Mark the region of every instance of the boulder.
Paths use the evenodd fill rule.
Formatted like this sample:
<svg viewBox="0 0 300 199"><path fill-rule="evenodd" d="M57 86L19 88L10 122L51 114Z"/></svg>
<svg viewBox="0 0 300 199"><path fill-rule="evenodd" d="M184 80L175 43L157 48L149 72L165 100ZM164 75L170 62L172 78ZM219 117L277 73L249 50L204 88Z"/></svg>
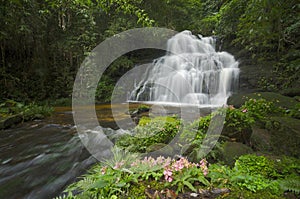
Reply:
<svg viewBox="0 0 300 199"><path fill-rule="evenodd" d="M271 117L269 121L267 122L266 127L268 130L270 137L270 144L272 148L272 153L276 155L283 155L292 156L298 158L300 157L300 152L299 148L300 144L300 120L298 119L293 118L289 117Z"/></svg>
<svg viewBox="0 0 300 199"><path fill-rule="evenodd" d="M224 161L225 164L232 166L234 165L236 159L240 157L242 155L253 153L253 150L248 146L244 144L237 142L230 142L228 141L224 143L222 148L220 151L220 157L222 161Z"/></svg>
<svg viewBox="0 0 300 199"><path fill-rule="evenodd" d="M271 137L271 133L269 130L260 128L256 126L253 126L252 129L252 134L250 140L250 142L254 150L262 152L266 152L267 153L272 151L273 150L272 148Z"/></svg>
<svg viewBox="0 0 300 199"><path fill-rule="evenodd" d="M0 125L0 129L4 129L9 128L13 126L22 122L23 120L23 116L20 114L16 114L18 115L13 115L6 117L2 119L1 118Z"/></svg>
<svg viewBox="0 0 300 199"><path fill-rule="evenodd" d="M239 107L243 105L248 98L258 99L263 98L269 101L273 101L276 106L290 109L295 107L297 103L299 103L296 99L296 98L284 96L278 93L270 92L255 92L253 93L249 93L245 94L241 93L232 95L228 100L227 103L236 107Z"/></svg>

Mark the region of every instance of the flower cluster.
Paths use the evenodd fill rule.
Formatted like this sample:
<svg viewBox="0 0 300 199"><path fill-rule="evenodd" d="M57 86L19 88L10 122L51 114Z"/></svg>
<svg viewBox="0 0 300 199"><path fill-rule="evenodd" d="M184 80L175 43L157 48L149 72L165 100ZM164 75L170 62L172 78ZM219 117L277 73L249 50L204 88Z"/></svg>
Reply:
<svg viewBox="0 0 300 199"><path fill-rule="evenodd" d="M126 163L123 161L119 162L117 162L113 168L114 169L119 169Z"/></svg>
<svg viewBox="0 0 300 199"><path fill-rule="evenodd" d="M170 164L165 165L164 170L165 181L172 182L173 180L173 173L176 172L183 172L181 171L185 168L197 167L200 167L202 171L204 176L206 176L208 173L207 161L204 159L201 160L200 163L193 163L189 162L186 158L182 157L180 159L176 161L170 162Z"/></svg>
<svg viewBox="0 0 300 199"><path fill-rule="evenodd" d="M204 177L205 176L208 174L207 160L206 159L202 159L200 162L200 168L202 169Z"/></svg>
<svg viewBox="0 0 300 199"><path fill-rule="evenodd" d="M131 164L132 167L138 167L140 165L146 165L150 167L162 165L162 166L169 165L171 161L171 158L166 158L162 156L159 156L159 157L155 159L152 157L146 157L142 160L137 160L132 163Z"/></svg>

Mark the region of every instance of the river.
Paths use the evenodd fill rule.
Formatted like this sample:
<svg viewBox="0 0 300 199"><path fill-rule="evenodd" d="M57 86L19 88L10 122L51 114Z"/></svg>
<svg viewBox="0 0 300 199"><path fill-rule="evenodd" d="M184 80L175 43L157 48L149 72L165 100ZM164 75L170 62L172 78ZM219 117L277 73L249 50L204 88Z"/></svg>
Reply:
<svg viewBox="0 0 300 199"><path fill-rule="evenodd" d="M67 185L73 182L79 176L86 173L87 169L98 161L90 155L81 142L77 134L72 117L72 111L70 107L57 107L54 114L50 117L42 120L37 120L21 124L13 128L0 131L0 199L17 199L21 198L30 199L43 199L52 198L60 194ZM115 110L120 109L120 114L116 114L112 117L110 104L96 105L96 110L100 125L108 129L112 128L117 129L114 119L119 118L120 120L126 118L128 119L128 115L123 111L126 105L115 105Z"/></svg>

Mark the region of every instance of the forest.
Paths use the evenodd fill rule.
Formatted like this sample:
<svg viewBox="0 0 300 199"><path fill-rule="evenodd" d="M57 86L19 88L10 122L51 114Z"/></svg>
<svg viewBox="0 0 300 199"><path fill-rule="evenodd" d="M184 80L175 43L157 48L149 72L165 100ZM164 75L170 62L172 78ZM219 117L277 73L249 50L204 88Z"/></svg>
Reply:
<svg viewBox="0 0 300 199"><path fill-rule="evenodd" d="M152 199L203 198L247 198L293 199L300 198L300 59L300 2L296 0L1 0L0 9L0 166L0 198L54 198L58 199L93 198L148 198ZM92 107L75 105L90 105L84 97L74 99L75 78L94 48L116 35L132 28L158 27L180 32L178 38L187 37L203 46L204 52L191 53L185 52L179 55L187 60L182 65L185 71L197 71L199 81L195 88L201 87L201 92L194 92L197 100L188 100L178 106L150 103L146 100L138 100L128 103L111 103L117 82L138 66L155 60L153 72L146 71L154 77L132 92L139 96L156 89L154 80L162 74L178 77L177 73L161 72L165 63L181 63L177 57L157 49L140 49L129 52L119 57L110 64L97 83ZM175 79L169 87L185 89L181 81ZM206 74L212 75L213 82L218 88L210 86ZM216 40L216 48L206 41L209 36ZM238 88L231 92L227 82L233 82ZM170 99L170 93L165 92L160 99ZM223 97L227 103L219 103L218 99ZM95 73L90 68L86 67L88 73ZM78 122L80 115L87 116L83 119ZM165 100L154 102L171 102Z"/></svg>
<svg viewBox="0 0 300 199"><path fill-rule="evenodd" d="M299 83L299 29L300 25L299 4L296 0L250 0L201 0L164 0L160 1L150 0L50 0L10 0L1 2L1 30L0 35L1 57L1 77L0 98L26 102L39 101L54 101L60 99L70 99L75 75L80 65L87 54L103 40L125 30L140 27L164 27L178 31L190 30L195 34L200 34L206 36L217 36L221 49L233 53L243 64L257 66L267 69L268 74L259 74L259 82L254 87L261 90L278 91L287 89L295 92ZM156 53L143 52L127 54L113 63L101 79L96 95L98 102L108 102L115 82L127 71L144 59L151 59Z"/></svg>

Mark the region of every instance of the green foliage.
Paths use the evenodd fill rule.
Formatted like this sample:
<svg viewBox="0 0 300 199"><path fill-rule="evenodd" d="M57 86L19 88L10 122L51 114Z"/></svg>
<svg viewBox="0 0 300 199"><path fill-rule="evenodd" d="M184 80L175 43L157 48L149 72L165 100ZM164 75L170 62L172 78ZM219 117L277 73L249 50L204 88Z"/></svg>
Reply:
<svg viewBox="0 0 300 199"><path fill-rule="evenodd" d="M212 186L221 187L227 187L230 185L230 181L229 180L233 173L233 172L229 166L218 164L212 164L209 166L209 170L208 177L210 178L210 182L214 185Z"/></svg>
<svg viewBox="0 0 300 199"><path fill-rule="evenodd" d="M103 75L101 78L101 79L98 84L95 95L96 100L100 102L109 102L111 101L111 97L114 89L114 82L109 76Z"/></svg>
<svg viewBox="0 0 300 199"><path fill-rule="evenodd" d="M231 181L233 185L237 186L242 189L246 189L245 188L251 191L255 192L257 191L270 189L275 192L279 190L278 184L275 184L275 187L271 181L259 175L255 175L253 176L246 174L236 174L230 178Z"/></svg>
<svg viewBox="0 0 300 199"><path fill-rule="evenodd" d="M297 103L294 107L294 108L286 110L286 114L289 116L300 119L300 103Z"/></svg>
<svg viewBox="0 0 300 199"><path fill-rule="evenodd" d="M300 193L300 177L298 176L290 176L284 179L278 180L278 182L280 186L280 188L284 191L294 192L294 193L299 195Z"/></svg>
<svg viewBox="0 0 300 199"><path fill-rule="evenodd" d="M234 199L238 198L253 199L267 199L265 198L272 199L282 199L283 197L282 195L278 196L270 192L265 190L261 190L259 191L253 192L249 190L234 188L232 188L230 193L228 195L217 197L217 199Z"/></svg>
<svg viewBox="0 0 300 199"><path fill-rule="evenodd" d="M185 168L179 172L174 174L172 177L174 177L174 179L171 183L167 183L166 185L167 187L170 186L177 187L176 189L176 193L181 193L185 192L186 189L195 192L197 192L196 187L194 186L196 182L199 183L200 183L205 186L209 186L210 183L209 182L205 177L201 171L197 166L190 166L192 167Z"/></svg>
<svg viewBox="0 0 300 199"><path fill-rule="evenodd" d="M242 132L252 127L250 125L254 123L254 119L250 114L248 111L247 106L244 107L240 109L237 109L233 107L230 107L227 109L225 123L225 129L227 129L227 131L234 132Z"/></svg>
<svg viewBox="0 0 300 199"><path fill-rule="evenodd" d="M181 125L181 121L173 117L157 117L153 119L148 119L142 118L139 125L135 127L134 131L134 135L126 135L121 137L117 140L116 145L125 148L130 151L135 152L146 152L146 149L150 146L157 143L169 143L176 135L180 131Z"/></svg>
<svg viewBox="0 0 300 199"><path fill-rule="evenodd" d="M250 116L256 119L262 120L262 121L267 119L265 118L271 114L278 113L280 113L281 110L277 107L274 104L274 103L265 99L261 98L262 99L248 99L245 103L241 108L245 110L249 111Z"/></svg>
<svg viewBox="0 0 300 199"><path fill-rule="evenodd" d="M24 121L32 120L38 118L47 117L45 116L50 116L53 111L53 108L45 105L44 106L38 105L34 103L31 103L27 105L25 105L19 102L17 102L13 100L6 100L6 101L0 104L0 118L3 117L8 117L8 116L20 114L23 118Z"/></svg>
<svg viewBox="0 0 300 199"><path fill-rule="evenodd" d="M275 166L277 173L278 173L283 176L291 175L295 175L296 176L300 174L300 160L292 157L283 156L282 158L276 159L276 163Z"/></svg>
<svg viewBox="0 0 300 199"><path fill-rule="evenodd" d="M242 14L244 14L248 0L231 0L222 5L219 12L220 17L218 29L222 34L225 37L229 39L234 39L236 35L233 35L237 32L237 28L239 23L239 18L240 18Z"/></svg>
<svg viewBox="0 0 300 199"><path fill-rule="evenodd" d="M236 160L234 168L237 171L242 173L246 173L253 176L257 175L261 175L266 178L273 178L277 176L279 176L278 175L274 167L274 162L270 160L263 156L251 155L244 155L242 156Z"/></svg>
<svg viewBox="0 0 300 199"><path fill-rule="evenodd" d="M139 105L137 109L137 110L139 113L146 112L150 110L150 106L142 104L143 105Z"/></svg>
<svg viewBox="0 0 300 199"><path fill-rule="evenodd" d="M78 68L86 55L101 41L114 34L138 26L151 26L154 22L148 15L146 11L140 8L143 1L139 0L123 1L124 0L104 1L98 1L48 0L43 2L36 0L24 1L5 1L0 7L1 18L0 22L2 29L0 32L0 61L1 65L0 70L0 90L2 98L12 98L18 100L40 100L66 98L70 97L75 76ZM115 81L116 76L120 78L121 74L127 66L122 64L122 67L115 67L113 74L108 76ZM102 84L102 86L111 86L111 81L106 84ZM101 92L100 96L107 101L107 97L103 97Z"/></svg>
<svg viewBox="0 0 300 199"><path fill-rule="evenodd" d="M232 187L235 189L248 191L260 193L261 192L266 192L278 196L282 195L284 191L293 190L293 191L297 190L299 182L295 182L299 179L290 173L283 178L281 176L275 169L275 162L263 156L249 155L242 155L237 161L236 159L235 165L232 169L227 166L220 165L218 164L214 164L209 167L209 172L208 176L211 180L211 182L214 186L223 187ZM284 188L283 189L284 185L290 186ZM293 186L290 184L294 183Z"/></svg>
<svg viewBox="0 0 300 199"><path fill-rule="evenodd" d="M1 97L30 101L50 99L68 98L72 92L73 82L78 68L86 55L94 48L96 44L117 33L131 28L147 26L157 26L170 28L178 31L189 29L196 33L200 33L204 35L217 35L226 48L235 47L239 51L248 53L247 57L252 57L252 62L256 63L273 65L272 79L265 77L264 83L268 84L269 89L280 89L289 87L299 80L299 21L299 3L294 0L287 1L253 0L204 1L186 0L113 0L109 1L103 0L92 1L54 0L41 2L37 0L27 0L25 1L6 1L1 4L0 59L0 85ZM131 61L123 59L117 67L113 64L111 72L99 82L97 93L97 101L108 101L115 81L127 71Z"/></svg>
<svg viewBox="0 0 300 199"><path fill-rule="evenodd" d="M299 195L299 186L300 180L298 175L293 175L287 174L282 178L274 179L271 169L273 163L265 157L253 155L246 155L242 156L237 160L234 168L218 164L210 164L207 168L207 163L204 159L197 163L193 163L182 157L178 160L161 157L156 158L148 157L141 159L132 160L119 159L120 151L115 151L114 156L118 156L113 159L122 161L113 163L115 165L99 164L95 166L77 182L69 186L65 192L69 194L63 198L73 199L78 198L146 198L146 192L148 188L163 193L164 189L176 191L176 194L193 191L197 193L197 189L201 187L212 188L217 187L222 188L226 187L231 190L230 194L222 196L222 198L231 198L238 195L249 198L264 198L264 197L277 199L282 197L284 192L288 191ZM297 159L288 159L292 163L296 163ZM124 162L128 163L126 167ZM73 196L72 193L78 194Z"/></svg>

